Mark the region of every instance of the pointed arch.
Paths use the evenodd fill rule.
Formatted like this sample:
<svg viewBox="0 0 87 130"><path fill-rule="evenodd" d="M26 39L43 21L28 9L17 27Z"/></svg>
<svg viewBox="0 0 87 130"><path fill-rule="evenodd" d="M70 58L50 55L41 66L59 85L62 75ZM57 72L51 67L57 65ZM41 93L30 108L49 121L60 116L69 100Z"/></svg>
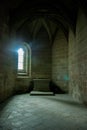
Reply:
<svg viewBox="0 0 87 130"><path fill-rule="evenodd" d="M22 76L20 77L25 76L31 77L31 47L29 46L30 45L25 42L24 42L20 44L17 52L18 52L18 69L17 67L18 76Z"/></svg>
<svg viewBox="0 0 87 130"><path fill-rule="evenodd" d="M52 36L50 28L48 25L47 20L46 22L43 18L39 18L41 19L38 19L37 23L33 31L33 38L35 38L37 33L38 33L41 27L43 26L47 32L49 37L50 42L52 40Z"/></svg>

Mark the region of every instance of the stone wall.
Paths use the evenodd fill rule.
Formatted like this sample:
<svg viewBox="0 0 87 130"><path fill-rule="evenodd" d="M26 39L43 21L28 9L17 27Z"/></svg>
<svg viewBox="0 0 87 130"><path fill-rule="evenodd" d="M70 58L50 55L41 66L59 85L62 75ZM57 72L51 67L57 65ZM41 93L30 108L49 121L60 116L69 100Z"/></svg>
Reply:
<svg viewBox="0 0 87 130"><path fill-rule="evenodd" d="M69 93L73 95L73 97L74 97L80 100L81 96L80 94L79 83L79 75L78 60L78 54L77 56L78 52L78 46L76 42L76 38L73 32L71 31L73 30L69 30Z"/></svg>
<svg viewBox="0 0 87 130"><path fill-rule="evenodd" d="M45 29L43 28L42 28L37 35L37 36L34 41L33 41L31 46L33 47L31 47L32 51L32 59L31 64L32 62L32 69L31 67L32 71L32 78L35 78L33 79L38 78L36 79L41 78L46 78L44 79L49 78L47 79L51 78L51 48L48 35Z"/></svg>
<svg viewBox="0 0 87 130"><path fill-rule="evenodd" d="M70 80L69 84L70 88L70 92L76 100L80 101L81 102L86 102L87 104L87 78L86 80L87 76L87 18L85 14L80 10L79 10L77 19L76 30L76 34L74 35L71 30L69 34L69 68Z"/></svg>
<svg viewBox="0 0 87 130"><path fill-rule="evenodd" d="M15 82L15 78L14 74L15 76L14 72L15 74L13 59L13 54L10 47L9 38L9 25L8 27L9 17L8 12L5 8L1 7L0 8L0 102L4 101L7 98L13 94L14 86Z"/></svg>
<svg viewBox="0 0 87 130"><path fill-rule="evenodd" d="M31 77L25 78L27 77L23 78L24 77L18 78L16 80L16 89L15 87L16 93L19 92L19 93L28 92L30 87L31 81L31 80L36 79L50 79L51 77L51 48L48 35L45 29L43 28L41 28L41 29L38 33L36 37L34 37L34 39L30 42L29 43L29 44L31 48ZM38 86L39 89L40 85L40 83ZM43 85L43 82L42 83Z"/></svg>
<svg viewBox="0 0 87 130"><path fill-rule="evenodd" d="M16 78L15 90L15 94L20 93L28 93L29 91L30 84L31 80L30 78Z"/></svg>
<svg viewBox="0 0 87 130"><path fill-rule="evenodd" d="M55 40L53 44L52 51L52 78L53 82L63 90L66 91L68 91L68 44L65 36L62 30L60 29L57 34Z"/></svg>

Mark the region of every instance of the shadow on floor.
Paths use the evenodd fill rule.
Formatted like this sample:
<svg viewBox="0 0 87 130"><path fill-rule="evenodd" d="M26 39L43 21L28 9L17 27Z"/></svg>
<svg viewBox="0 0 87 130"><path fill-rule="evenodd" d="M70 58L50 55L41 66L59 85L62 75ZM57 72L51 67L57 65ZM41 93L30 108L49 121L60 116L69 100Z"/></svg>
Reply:
<svg viewBox="0 0 87 130"><path fill-rule="evenodd" d="M80 107L85 108L83 107L87 108L85 105L85 104L72 100L64 99L61 98L63 97L59 98L53 98L45 97L50 100L58 103L58 102L61 103L72 106L80 108L78 107L82 108ZM59 93L59 95L60 95L60 94ZM62 97L62 94L61 95ZM63 95L64 97L64 94ZM56 97L56 96L55 95L55 97ZM57 97L58 97L58 96L57 95Z"/></svg>
<svg viewBox="0 0 87 130"><path fill-rule="evenodd" d="M14 97L10 97L4 101L0 103L0 115L1 113L6 106L12 101Z"/></svg>

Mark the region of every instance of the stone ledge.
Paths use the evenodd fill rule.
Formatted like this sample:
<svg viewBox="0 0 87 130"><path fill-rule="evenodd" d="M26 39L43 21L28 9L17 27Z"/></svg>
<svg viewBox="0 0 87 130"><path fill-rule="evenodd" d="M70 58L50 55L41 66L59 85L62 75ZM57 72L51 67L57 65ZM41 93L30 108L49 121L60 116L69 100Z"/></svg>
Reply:
<svg viewBox="0 0 87 130"><path fill-rule="evenodd" d="M44 96L42 95L47 96L53 96L55 94L52 92L48 92L36 91L32 91L31 90L30 95L40 95Z"/></svg>

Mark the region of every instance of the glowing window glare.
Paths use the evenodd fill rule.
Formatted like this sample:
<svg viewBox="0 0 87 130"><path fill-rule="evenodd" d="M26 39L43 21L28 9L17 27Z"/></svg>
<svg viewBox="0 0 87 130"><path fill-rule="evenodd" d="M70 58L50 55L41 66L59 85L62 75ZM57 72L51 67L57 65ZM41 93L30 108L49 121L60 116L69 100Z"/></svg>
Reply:
<svg viewBox="0 0 87 130"><path fill-rule="evenodd" d="M23 67L24 61L24 52L22 48L21 48L19 49L18 50L18 70L23 70L25 68Z"/></svg>

